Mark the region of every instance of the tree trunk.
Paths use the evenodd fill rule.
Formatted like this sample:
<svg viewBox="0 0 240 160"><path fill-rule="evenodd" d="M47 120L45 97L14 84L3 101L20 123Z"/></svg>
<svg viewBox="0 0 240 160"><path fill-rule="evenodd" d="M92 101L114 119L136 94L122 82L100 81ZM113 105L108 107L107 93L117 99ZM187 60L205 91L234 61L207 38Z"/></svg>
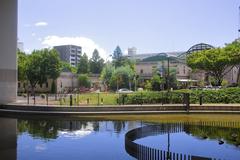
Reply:
<svg viewBox="0 0 240 160"><path fill-rule="evenodd" d="M34 95L35 93L35 88L34 90L35 86L31 86L31 95Z"/></svg>
<svg viewBox="0 0 240 160"><path fill-rule="evenodd" d="M216 84L217 86L221 86L223 79L223 78L216 77Z"/></svg>

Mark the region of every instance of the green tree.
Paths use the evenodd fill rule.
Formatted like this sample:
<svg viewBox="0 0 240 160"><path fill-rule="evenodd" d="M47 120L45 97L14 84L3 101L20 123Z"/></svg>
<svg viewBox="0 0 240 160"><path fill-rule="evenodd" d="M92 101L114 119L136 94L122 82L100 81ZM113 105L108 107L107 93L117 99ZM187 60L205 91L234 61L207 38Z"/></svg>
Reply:
<svg viewBox="0 0 240 160"><path fill-rule="evenodd" d="M233 42L229 44L227 44L225 48L226 52L229 52L233 54L233 56L238 57L239 57L240 53L240 40L238 40L240 39L236 40ZM235 58L237 59L234 59L238 65L235 66L238 68L237 82L240 86L240 65L239 58Z"/></svg>
<svg viewBox="0 0 240 160"><path fill-rule="evenodd" d="M112 65L108 63L108 64L105 65L101 73L100 78L104 85L106 89L107 91L110 85L112 75L115 69Z"/></svg>
<svg viewBox="0 0 240 160"><path fill-rule="evenodd" d="M54 50L45 49L41 50L34 50L28 57L27 55L26 67L26 71L25 69L26 75L26 77L30 84L32 93L34 92L34 87L35 89L36 84L41 84L47 82L47 79L51 79L56 80L60 74L61 68L60 57L59 59L57 52Z"/></svg>
<svg viewBox="0 0 240 160"><path fill-rule="evenodd" d="M89 62L88 57L86 53L84 53L83 56L80 57L80 60L78 65L77 72L79 74L85 74L89 73Z"/></svg>
<svg viewBox="0 0 240 160"><path fill-rule="evenodd" d="M116 89L118 90L120 88L131 88L131 82L134 76L134 71L129 67L131 66L121 66L123 67L116 68L113 73L111 77L110 84L110 85L112 89Z"/></svg>
<svg viewBox="0 0 240 160"><path fill-rule="evenodd" d="M169 72L170 72L169 75L169 80L168 78L169 84L169 90L171 88L176 89L177 87L177 80L176 76L177 72L176 74L176 69L172 68L171 68Z"/></svg>
<svg viewBox="0 0 240 160"><path fill-rule="evenodd" d="M199 52L193 53L187 56L187 64L193 69L198 69L206 71L209 75L213 77L216 85L220 86L223 80L224 75L226 75L235 65L239 64L240 60L240 52L236 52L235 50L228 46L224 48L219 48L201 51Z"/></svg>
<svg viewBox="0 0 240 160"><path fill-rule="evenodd" d="M123 54L122 53L121 48L118 46L117 46L113 53L113 57L111 57L115 60L117 60L121 58Z"/></svg>
<svg viewBox="0 0 240 160"><path fill-rule="evenodd" d="M42 62L42 58L40 52L41 51L33 51L31 55L28 56L26 64L26 75L27 79L29 82L31 86L31 90L32 94L34 93L34 89L37 83L39 83L43 78L41 74L42 74L41 70Z"/></svg>
<svg viewBox="0 0 240 160"><path fill-rule="evenodd" d="M164 83L165 82L164 79L159 76L160 75L155 74L155 76L154 74L151 80L152 90L157 91L161 90L162 88L162 86Z"/></svg>
<svg viewBox="0 0 240 160"><path fill-rule="evenodd" d="M44 83L48 80L46 79L51 79L56 80L60 75L61 70L62 66L61 66L62 64L60 60L60 58L56 50L54 49L48 50L50 49L45 49L41 50L41 59L42 63L41 68L43 76L47 78L43 80L42 83Z"/></svg>
<svg viewBox="0 0 240 160"><path fill-rule="evenodd" d="M118 46L117 46L113 53L113 60L112 62L116 69L117 68L123 66L129 65L129 67L130 65L133 70L134 68L134 63L126 57L123 57L123 55L120 47Z"/></svg>
<svg viewBox="0 0 240 160"><path fill-rule="evenodd" d="M68 72L75 73L76 75L77 71L77 68L73 66L72 66L68 63L64 61L61 61L61 67L62 65L61 70L63 72Z"/></svg>
<svg viewBox="0 0 240 160"><path fill-rule="evenodd" d="M90 62L90 72L96 74L100 74L102 70L104 65L104 61L99 55L99 53L97 49L95 49L92 55L92 59L91 57L89 64Z"/></svg>
<svg viewBox="0 0 240 160"><path fill-rule="evenodd" d="M26 80L26 71L27 55L25 53L18 50L17 54L18 70L18 81L22 81Z"/></svg>
<svg viewBox="0 0 240 160"><path fill-rule="evenodd" d="M78 77L79 86L81 87L90 88L91 84L89 78L86 74L80 74Z"/></svg>
<svg viewBox="0 0 240 160"><path fill-rule="evenodd" d="M144 88L149 91L152 90L152 85L150 81L148 80L147 80L145 85Z"/></svg>

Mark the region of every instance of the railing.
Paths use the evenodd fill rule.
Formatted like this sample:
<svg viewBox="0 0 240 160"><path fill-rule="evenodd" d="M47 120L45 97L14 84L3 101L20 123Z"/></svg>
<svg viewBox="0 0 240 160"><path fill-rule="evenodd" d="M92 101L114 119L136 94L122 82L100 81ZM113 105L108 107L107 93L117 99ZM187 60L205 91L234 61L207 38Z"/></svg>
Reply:
<svg viewBox="0 0 240 160"><path fill-rule="evenodd" d="M216 160L216 158L210 158L191 155L190 155L179 153L172 152L164 150L161 150L138 144L134 142L135 140L149 136L171 133L175 133L189 130L189 127L198 128L202 130L207 129L205 128L212 130L213 128L212 126L217 127L215 126L220 127L226 130L226 127L237 128L237 130L239 134L240 123L238 122L186 122L182 123L167 123L159 125L154 125L146 126L134 129L126 133L125 138L125 148L128 154L137 159L142 160Z"/></svg>
<svg viewBox="0 0 240 160"><path fill-rule="evenodd" d="M121 105L132 105L136 106L147 105L159 106L158 110L178 110L182 111L201 110L206 110L229 111L240 111L240 105L220 106L222 105L203 105L203 97L202 95L198 97L192 95L188 93L174 92L143 92L123 93L119 93L102 92L98 93L94 93L72 94L35 94L31 96L30 94L21 94L18 98L19 103L35 105L48 105L71 106L87 106L116 105L120 106ZM191 103L193 99L199 101L200 105L196 105Z"/></svg>

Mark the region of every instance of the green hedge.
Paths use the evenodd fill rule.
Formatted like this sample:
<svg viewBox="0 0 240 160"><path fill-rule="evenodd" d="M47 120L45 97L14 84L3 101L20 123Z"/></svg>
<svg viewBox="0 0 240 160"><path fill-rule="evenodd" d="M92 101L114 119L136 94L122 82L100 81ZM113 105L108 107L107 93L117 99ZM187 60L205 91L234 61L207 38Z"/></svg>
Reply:
<svg viewBox="0 0 240 160"><path fill-rule="evenodd" d="M203 103L240 103L240 88L236 87L232 88L230 88L215 90L178 90L169 92L163 91L165 92L151 92L147 91L141 92L137 92L132 94L122 95L120 96L120 100L124 97L125 101L124 99L125 104L142 104L140 103L147 104L152 104L161 103L163 102L164 104L169 103L183 103L183 94L186 93L190 93L190 102L194 104L195 102L195 104L199 103L199 97L203 95Z"/></svg>

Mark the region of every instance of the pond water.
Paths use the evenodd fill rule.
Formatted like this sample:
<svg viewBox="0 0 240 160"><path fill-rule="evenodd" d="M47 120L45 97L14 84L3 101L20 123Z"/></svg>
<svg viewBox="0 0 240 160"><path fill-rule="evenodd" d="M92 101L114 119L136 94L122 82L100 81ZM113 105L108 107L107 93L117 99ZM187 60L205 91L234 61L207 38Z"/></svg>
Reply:
<svg viewBox="0 0 240 160"><path fill-rule="evenodd" d="M136 159L128 153L125 148L125 134L129 131L138 128L149 126L161 126L163 123L148 123L141 121L135 121L125 120L127 121L85 120L74 119L68 120L61 120L52 118L45 120L30 119L22 118L18 119L8 118L0 118L0 126L1 130L0 135L0 159L15 160L46 160L50 159L65 160L77 160L81 159L88 160L96 159L113 160L117 159L121 160ZM152 134L151 130L148 130L149 134L144 131L144 136L136 138L135 143L160 150L166 151L170 150L171 152L197 156L215 158L219 159L234 160L240 159L240 125L231 127L215 126L208 126L200 127L196 125L181 125L177 132L173 132L166 124L164 124L164 132Z"/></svg>

